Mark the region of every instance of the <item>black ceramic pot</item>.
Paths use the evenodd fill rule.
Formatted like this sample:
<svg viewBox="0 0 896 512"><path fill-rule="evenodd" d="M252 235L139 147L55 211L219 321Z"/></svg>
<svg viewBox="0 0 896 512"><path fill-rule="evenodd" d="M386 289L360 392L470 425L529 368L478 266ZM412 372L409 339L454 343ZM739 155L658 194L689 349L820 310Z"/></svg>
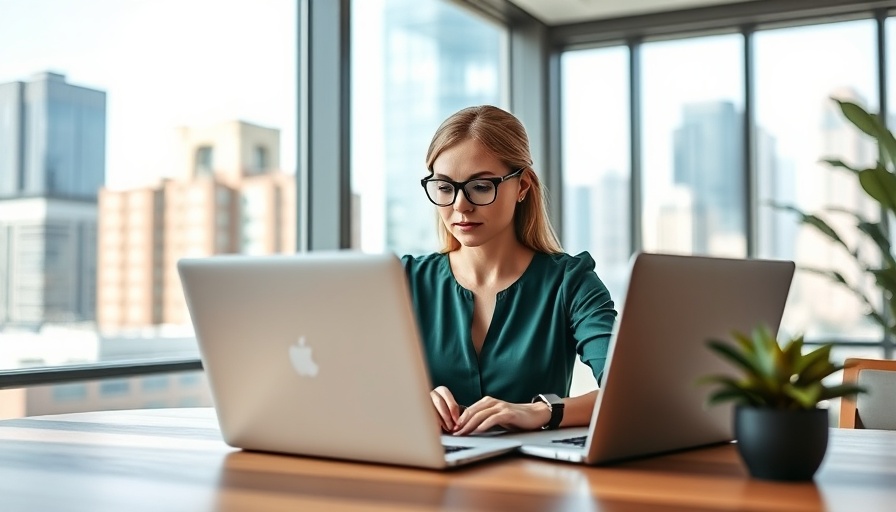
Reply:
<svg viewBox="0 0 896 512"><path fill-rule="evenodd" d="M783 410L742 406L735 408L734 427L738 450L752 477L771 480L803 481L812 479L823 459L827 448L829 429L828 411L823 409L799 410Z"/></svg>

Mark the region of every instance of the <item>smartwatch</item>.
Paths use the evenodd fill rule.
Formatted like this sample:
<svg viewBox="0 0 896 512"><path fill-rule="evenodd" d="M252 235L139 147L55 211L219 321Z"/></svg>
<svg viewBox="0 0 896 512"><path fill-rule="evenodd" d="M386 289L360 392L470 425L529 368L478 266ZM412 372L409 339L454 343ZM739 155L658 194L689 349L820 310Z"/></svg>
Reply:
<svg viewBox="0 0 896 512"><path fill-rule="evenodd" d="M531 403L543 402L547 405L551 413L550 421L546 425L542 426L542 430L552 430L558 428L563 418L564 404L561 398L555 394L543 393L532 398Z"/></svg>

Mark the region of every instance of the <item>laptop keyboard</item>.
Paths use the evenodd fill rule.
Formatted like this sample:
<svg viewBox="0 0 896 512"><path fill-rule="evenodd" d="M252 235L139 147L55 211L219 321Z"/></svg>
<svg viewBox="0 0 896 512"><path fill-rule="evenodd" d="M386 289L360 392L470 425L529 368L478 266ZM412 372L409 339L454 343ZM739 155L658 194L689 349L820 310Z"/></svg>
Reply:
<svg viewBox="0 0 896 512"><path fill-rule="evenodd" d="M450 453L454 453L460 451L473 448L472 446L456 446L452 445L452 446L443 445L446 454Z"/></svg>
<svg viewBox="0 0 896 512"><path fill-rule="evenodd" d="M551 442L556 443L566 444L585 448L584 447L586 442L587 436L577 436L579 437L566 438L564 439L554 440Z"/></svg>

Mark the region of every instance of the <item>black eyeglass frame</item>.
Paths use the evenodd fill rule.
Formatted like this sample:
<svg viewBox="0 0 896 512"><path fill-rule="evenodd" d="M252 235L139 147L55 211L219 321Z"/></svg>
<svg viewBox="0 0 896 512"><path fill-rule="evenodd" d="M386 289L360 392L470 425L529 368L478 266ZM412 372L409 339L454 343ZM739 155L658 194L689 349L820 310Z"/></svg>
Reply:
<svg viewBox="0 0 896 512"><path fill-rule="evenodd" d="M436 206L442 207L446 207L454 204L457 198L458 193L462 190L466 199L472 204L478 206L486 206L495 202L498 194L498 186L505 181L512 178L521 176L526 167L522 167L503 177L483 177L475 178L461 182L456 182L450 179L427 177L421 179L421 185L424 189L427 199ZM492 183L495 187L495 193L493 199L487 203L482 204L474 202L465 188L467 184L478 181L487 181ZM428 182L443 182L452 185L454 189L454 195L450 202L443 204L439 204L430 197L427 187Z"/></svg>

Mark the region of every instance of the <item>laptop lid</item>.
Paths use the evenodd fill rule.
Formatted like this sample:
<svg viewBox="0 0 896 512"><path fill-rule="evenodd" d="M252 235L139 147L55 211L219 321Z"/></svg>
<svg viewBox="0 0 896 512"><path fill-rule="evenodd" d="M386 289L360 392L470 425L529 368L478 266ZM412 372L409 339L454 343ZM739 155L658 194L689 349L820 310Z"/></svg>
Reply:
<svg viewBox="0 0 896 512"><path fill-rule="evenodd" d="M589 428L570 428L557 431L514 435L522 444L521 451L526 454L569 461L599 464L732 440L731 405L705 406L709 389L695 383L706 374L731 372L727 363L708 350L705 341L711 338L729 338L732 330L748 332L761 321L776 331L780 322L795 267L790 261L749 260L642 253L632 257L628 287L610 344L607 364Z"/></svg>
<svg viewBox="0 0 896 512"><path fill-rule="evenodd" d="M730 365L706 348L708 339L729 339L733 330L749 333L762 321L775 333L780 324L795 268L792 261L724 258L640 253L633 257L629 282L624 302L609 349L608 360L592 418L590 434L586 444L586 462L595 464L728 441L733 438L731 405L706 406L709 388L697 384L698 379L708 374L730 373Z"/></svg>
<svg viewBox="0 0 896 512"><path fill-rule="evenodd" d="M237 448L437 468L483 454L484 447L446 458L429 393L430 384L403 268L395 255L375 255L344 251L271 256L220 256L179 260L178 268L224 441ZM501 440L506 452L517 444Z"/></svg>

